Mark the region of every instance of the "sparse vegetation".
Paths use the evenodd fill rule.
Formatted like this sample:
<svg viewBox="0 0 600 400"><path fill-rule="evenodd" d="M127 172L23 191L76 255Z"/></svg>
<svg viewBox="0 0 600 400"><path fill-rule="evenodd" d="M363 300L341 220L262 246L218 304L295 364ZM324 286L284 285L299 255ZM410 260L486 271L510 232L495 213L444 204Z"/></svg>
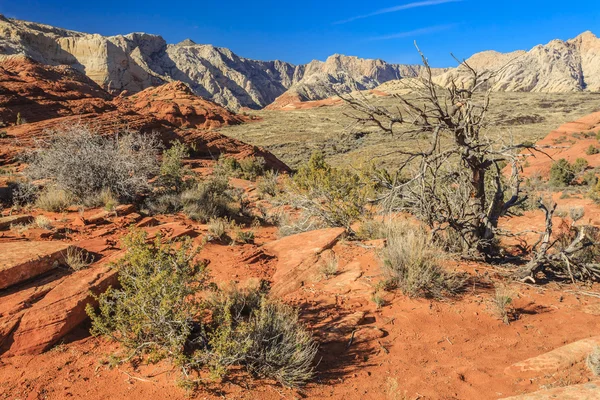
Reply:
<svg viewBox="0 0 600 400"><path fill-rule="evenodd" d="M148 355L154 360L168 357L180 364L185 362L184 346L190 342L192 332L199 323L194 320L202 311L199 303L194 300L193 295L203 283L205 278L204 266L193 261L197 252L187 240L176 246L171 243L161 243L161 238L157 237L154 241L146 244L146 234L142 232L133 232L124 239L126 254L115 266L119 272L120 289L110 288L99 296L99 308L98 313L88 304L87 311L92 320L92 334L97 335L104 335L123 344L129 352L127 358L139 357Z"/></svg>
<svg viewBox="0 0 600 400"><path fill-rule="evenodd" d="M209 239L207 240L220 240L224 238L227 233L227 231L231 226L231 222L225 218L211 218L208 223L208 227Z"/></svg>
<svg viewBox="0 0 600 400"><path fill-rule="evenodd" d="M78 248L72 246L67 249L65 256L64 261L67 266L74 271L78 271L87 268L92 264L93 260L93 256L83 249Z"/></svg>
<svg viewBox="0 0 600 400"><path fill-rule="evenodd" d="M212 218L225 217L234 212L230 205L233 200L231 188L224 177L214 176L204 181L198 182L196 186L181 193L181 204L183 212L190 218L203 223L207 222Z"/></svg>
<svg viewBox="0 0 600 400"><path fill-rule="evenodd" d="M53 227L52 221L47 217L43 215L37 215L34 220L34 224L39 228L47 230L51 230Z"/></svg>
<svg viewBox="0 0 600 400"><path fill-rule="evenodd" d="M575 173L572 165L565 159L560 159L553 163L550 170L550 184L555 187L562 187L567 186L571 184L575 177Z"/></svg>
<svg viewBox="0 0 600 400"><path fill-rule="evenodd" d="M326 257L322 260L322 264L320 270L321 273L326 280L334 276L338 273L338 266L339 262L337 256L334 254L329 255L331 256Z"/></svg>
<svg viewBox="0 0 600 400"><path fill-rule="evenodd" d="M440 298L446 295L456 295L463 289L466 282L464 275L447 271L441 267L441 250L432 243L427 232L419 226L413 226L407 221L393 221L386 226L386 245L381 254L384 264L384 271L394 283L406 296L417 297Z"/></svg>
<svg viewBox="0 0 600 400"><path fill-rule="evenodd" d="M494 311L497 317L502 320L505 324L509 324L513 313L510 307L513 301L514 294L507 286L503 285L496 285L493 299L493 303Z"/></svg>
<svg viewBox="0 0 600 400"><path fill-rule="evenodd" d="M372 192L372 187L353 171L344 169L336 169L326 163L322 154L317 152L313 154L308 164L301 167L288 186L289 195L288 200L290 204L302 211L305 220L315 219L329 226L336 227L343 227L352 232L351 224L368 214L367 204L369 196Z"/></svg>
<svg viewBox="0 0 600 400"><path fill-rule="evenodd" d="M46 211L55 212L59 212L63 211L73 204L74 200L72 196L66 191L58 188L54 186L50 186L43 190L39 195L36 200L35 205L39 208Z"/></svg>
<svg viewBox="0 0 600 400"><path fill-rule="evenodd" d="M267 195L273 197L277 196L280 192L280 187L279 189L278 183L279 173L269 170L257 181L257 189L260 194L264 196Z"/></svg>
<svg viewBox="0 0 600 400"><path fill-rule="evenodd" d="M141 194L148 192L150 188L148 179L157 172L158 143L155 137L132 132L124 132L111 136L104 136L85 125L76 124L57 129L48 133L50 139L44 142L40 142L27 158L29 164L25 174L31 179L43 179L52 181L56 186L81 200L95 196L102 191L108 189L116 196L123 199L132 199Z"/></svg>
<svg viewBox="0 0 600 400"><path fill-rule="evenodd" d="M592 145L590 145L586 150L586 155L594 155L600 153L600 148L596 146Z"/></svg>
<svg viewBox="0 0 600 400"><path fill-rule="evenodd" d="M214 167L214 174L227 177L232 177L250 180L254 181L265 173L265 160L260 157L248 157L239 161L233 157L221 156Z"/></svg>
<svg viewBox="0 0 600 400"><path fill-rule="evenodd" d="M236 288L220 293L212 299L210 307L216 327L210 337L210 345L207 357L213 373L218 376L224 376L231 365L242 365L251 373L256 376L274 379L287 386L300 386L312 378L314 373L314 360L318 346L311 336L299 323L297 312L288 306L268 299L255 289L241 290Z"/></svg>

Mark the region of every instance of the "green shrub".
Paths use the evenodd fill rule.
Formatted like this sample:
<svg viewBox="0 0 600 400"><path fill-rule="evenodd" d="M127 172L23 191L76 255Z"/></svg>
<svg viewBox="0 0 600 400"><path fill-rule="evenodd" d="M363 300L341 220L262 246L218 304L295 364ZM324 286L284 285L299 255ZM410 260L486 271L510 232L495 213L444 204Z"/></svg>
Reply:
<svg viewBox="0 0 600 400"><path fill-rule="evenodd" d="M586 155L594 155L600 153L600 148L596 147L598 146L590 145L586 150Z"/></svg>
<svg viewBox="0 0 600 400"><path fill-rule="evenodd" d="M145 232L132 232L123 241L127 251L123 258L116 263L119 274L119 289L110 288L98 297L99 309L97 313L89 304L86 310L92 320L92 334L97 335L104 335L123 344L130 352L129 357L148 355L154 360L169 357L181 362L184 357L184 348L189 342L195 325L199 324L197 319L201 312L200 306L194 299L194 295L204 282L204 266L192 261L197 253L189 241L182 241L176 246L172 243L161 243L160 237L147 244Z"/></svg>
<svg viewBox="0 0 600 400"><path fill-rule="evenodd" d="M300 386L312 378L314 374L314 359L319 346L298 320L298 314L293 308L269 299L255 289L241 290L235 288L212 299L210 306L216 328L210 336L210 348L207 362L216 376L224 376L231 365L242 365L252 374L259 377L274 379L287 386Z"/></svg>
<svg viewBox="0 0 600 400"><path fill-rule="evenodd" d="M265 172L265 160L261 157L248 157L239 161L232 157L225 156L221 156L218 160L214 168L214 174L222 176L239 178L249 180L256 180L257 177L262 176Z"/></svg>
<svg viewBox="0 0 600 400"><path fill-rule="evenodd" d="M218 176L214 176L209 179L198 183L196 187L184 191L181 195L181 201L183 212L191 219L204 223L208 222L212 218L225 217L232 213L231 203L233 199L231 188L228 183L226 178Z"/></svg>
<svg viewBox="0 0 600 400"><path fill-rule="evenodd" d="M403 292L406 296L415 297L440 298L446 295L455 295L463 289L466 281L465 275L445 271L441 266L441 249L436 247L431 241L427 232L422 227L414 227L407 221L389 222L386 227L386 245L381 253L384 263L384 271Z"/></svg>
<svg viewBox="0 0 600 400"><path fill-rule="evenodd" d="M178 193L182 191L184 186L184 180L187 174L183 164L183 159L189 156L189 148L184 144L178 141L175 141L170 148L163 152L162 161L160 169L159 181L161 185L170 190Z"/></svg>
<svg viewBox="0 0 600 400"><path fill-rule="evenodd" d="M575 177L575 173L573 167L566 159L560 159L553 163L550 170L550 184L555 187L561 187L568 186L573 181Z"/></svg>
<svg viewBox="0 0 600 400"><path fill-rule="evenodd" d="M352 232L351 225L367 213L368 196L372 193L372 188L358 174L351 170L333 168L326 163L321 153L314 153L307 164L301 167L293 179L293 183L289 187L290 196L289 198L290 204L304 211L308 216L315 217L323 221L326 225L334 227L343 227Z"/></svg>
<svg viewBox="0 0 600 400"><path fill-rule="evenodd" d="M257 188L258 192L262 195L267 195L273 197L277 196L280 192L280 187L279 189L278 183L279 173L269 170L257 181Z"/></svg>
<svg viewBox="0 0 600 400"><path fill-rule="evenodd" d="M578 174L583 173L589 166L589 162L584 158L577 158L573 164L572 168L575 173Z"/></svg>

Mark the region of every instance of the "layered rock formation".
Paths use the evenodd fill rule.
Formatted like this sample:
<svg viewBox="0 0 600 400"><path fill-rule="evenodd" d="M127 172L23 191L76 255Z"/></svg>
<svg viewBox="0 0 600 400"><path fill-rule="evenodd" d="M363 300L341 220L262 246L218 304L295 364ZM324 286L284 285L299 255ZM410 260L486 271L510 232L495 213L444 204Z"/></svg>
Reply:
<svg viewBox="0 0 600 400"><path fill-rule="evenodd" d="M241 107L260 108L268 105L291 88L290 96L297 96L301 100L315 100L329 97L337 92L370 89L388 80L415 76L420 72L421 66L389 64L381 60L369 60L337 55L329 57L325 62L315 61L305 65L295 65L281 61L257 61L240 57L229 50L208 45L197 44L188 39L177 44L167 44L161 36L139 33L106 37L96 34L86 34L34 23L0 17L0 59L24 55L43 64L68 66L83 73L110 93L117 94L123 91L133 93L171 81L183 81L197 94L233 110Z"/></svg>
<svg viewBox="0 0 600 400"><path fill-rule="evenodd" d="M592 33L588 31L568 41L554 40L545 45L539 45L528 51L518 51L504 54L493 51L488 51L476 54L466 61L478 71L500 71L492 83L491 89L495 91L544 92L562 93L580 91L600 91L600 40ZM454 79L459 85L467 83L470 77L465 67L460 67L436 77L436 82L443 86L448 86Z"/></svg>
<svg viewBox="0 0 600 400"><path fill-rule="evenodd" d="M197 96L183 82L172 82L156 87L152 87L130 96L114 96L103 90L93 81L72 67L44 65L25 57L17 57L0 61L0 120L5 126L2 130L3 134L0 138L0 162L8 163L14 161L16 156L31 147L51 129L65 125L81 123L91 125L100 133L110 133L127 129L156 134L166 144L173 140L181 140L191 145L195 150L194 157L214 159L221 154L228 154L236 158L263 157L270 168L281 171L289 171L288 167L268 151L209 130L245 122L248 118L234 113L212 102ZM18 115L21 124L16 124Z"/></svg>

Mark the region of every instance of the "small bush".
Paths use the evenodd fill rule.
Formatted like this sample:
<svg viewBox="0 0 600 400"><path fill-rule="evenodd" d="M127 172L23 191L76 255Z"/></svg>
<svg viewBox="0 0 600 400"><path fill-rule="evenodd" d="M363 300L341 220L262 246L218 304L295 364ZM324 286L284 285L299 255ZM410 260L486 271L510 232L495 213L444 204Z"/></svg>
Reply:
<svg viewBox="0 0 600 400"><path fill-rule="evenodd" d="M64 261L67 266L74 271L78 271L87 268L91 265L93 261L93 257L85 250L74 247L69 247L67 250Z"/></svg>
<svg viewBox="0 0 600 400"><path fill-rule="evenodd" d="M154 136L146 136L132 132L126 132L111 136L102 136L88 126L79 124L61 128L55 131L49 132L50 140L40 144L27 158L29 164L25 174L32 180L44 179L53 181L57 187L70 193L80 200L91 197L108 188L115 196L125 199L131 199L150 190L148 179L156 173L158 168L157 160L158 142Z"/></svg>
<svg viewBox="0 0 600 400"><path fill-rule="evenodd" d="M265 172L265 160L261 157L249 157L239 161L232 157L225 156L221 156L214 167L214 174L219 176L228 177L232 177L250 180L256 180L257 177L262 176Z"/></svg>
<svg viewBox="0 0 600 400"><path fill-rule="evenodd" d="M590 371L596 376L600 376L600 347L596 347L588 356L586 360L587 365Z"/></svg>
<svg viewBox="0 0 600 400"><path fill-rule="evenodd" d="M227 233L227 231L231 226L231 222L225 218L211 218L208 223L208 227L209 239L207 240L215 240L213 239L219 240L223 239Z"/></svg>
<svg viewBox="0 0 600 400"><path fill-rule="evenodd" d="M386 231L386 226L383 222L374 220L371 219L363 222L360 227L356 235L361 239L365 240L369 240L384 239Z"/></svg>
<svg viewBox="0 0 600 400"><path fill-rule="evenodd" d="M512 312L509 308L512 303L514 294L506 287L497 285L495 288L495 292L493 300L494 310L496 314L505 324L509 324L510 322Z"/></svg>
<svg viewBox="0 0 600 400"><path fill-rule="evenodd" d="M104 335L123 344L130 352L130 357L148 354L154 360L169 357L181 362L184 357L184 347L189 341L195 324L193 319L199 315L201 310L193 295L201 286L204 281L204 267L193 260L197 252L192 246L190 241L179 242L176 247L173 243L161 243L160 236L150 243L146 243L146 234L142 232L133 232L124 239L127 254L115 264L119 272L120 289L109 288L105 293L99 296L99 309L98 313L88 304L87 311L92 320L92 334L97 335Z"/></svg>
<svg viewBox="0 0 600 400"><path fill-rule="evenodd" d="M563 159L559 159L559 160L553 163L550 170L550 184L555 187L561 187L568 186L573 181L575 177L575 173L573 168L567 160Z"/></svg>
<svg viewBox="0 0 600 400"><path fill-rule="evenodd" d="M184 144L178 141L175 141L170 148L163 152L159 178L160 184L168 189L178 193L182 191L184 186L185 178L188 174L183 165L183 159L189 156L189 148Z"/></svg>
<svg viewBox="0 0 600 400"><path fill-rule="evenodd" d="M42 191L35 203L37 207L43 210L53 212L59 212L63 211L73 204L73 199L71 195L64 190L51 186Z"/></svg>
<svg viewBox="0 0 600 400"><path fill-rule="evenodd" d="M235 233L235 242L240 243L253 243L254 241L255 235L253 231L244 231L239 227L237 227Z"/></svg>
<svg viewBox="0 0 600 400"><path fill-rule="evenodd" d="M598 146L590 145L586 150L586 155L594 155L600 153L600 148L596 147Z"/></svg>
<svg viewBox="0 0 600 400"><path fill-rule="evenodd" d="M589 162L584 158L577 158L573 164L572 168L575 173L578 174L583 173L589 166Z"/></svg>
<svg viewBox="0 0 600 400"><path fill-rule="evenodd" d="M569 210L569 215L574 223L582 218L583 218L584 214L585 214L584 207L580 206L576 207L571 207Z"/></svg>
<svg viewBox="0 0 600 400"><path fill-rule="evenodd" d="M426 231L420 227L412 227L408 221L389 222L386 228L386 246L382 251L381 255L384 261L384 271L406 295L413 297L440 298L444 295L455 295L463 289L466 279L464 275L445 271L440 265L441 259L441 250L432 244Z"/></svg>
<svg viewBox="0 0 600 400"><path fill-rule="evenodd" d="M37 215L34 220L34 224L39 228L49 230L51 230L53 227L52 221L47 217L43 215Z"/></svg>
<svg viewBox="0 0 600 400"><path fill-rule="evenodd" d="M34 203L39 195L40 190L39 187L28 181L17 181L11 185L12 187L11 198L12 196L12 202L15 206L22 207Z"/></svg>
<svg viewBox="0 0 600 400"><path fill-rule="evenodd" d="M265 172L265 173L257 182L257 187L258 191L262 196L267 195L273 197L277 196L280 192L278 184L279 173L275 172L270 170Z"/></svg>
<svg viewBox="0 0 600 400"><path fill-rule="evenodd" d="M213 322L217 327L210 336L210 349L207 361L215 375L224 376L231 365L242 365L255 376L274 379L287 386L300 386L312 378L314 373L314 361L318 346L311 336L299 322L297 312L290 307L268 299L256 289L242 290L235 288L213 298L209 306L212 310Z"/></svg>
<svg viewBox="0 0 600 400"><path fill-rule="evenodd" d="M106 188L99 192L92 195L84 199L83 200L83 204L87 207L103 207L107 211L113 211L119 204L118 198L114 195L110 189Z"/></svg>
<svg viewBox="0 0 600 400"><path fill-rule="evenodd" d="M212 176L209 180L198 183L196 187L185 191L181 195L181 201L183 212L191 219L204 223L213 218L225 217L232 213L233 211L230 205L233 199L231 192L231 188L226 179L218 176Z"/></svg>
<svg viewBox="0 0 600 400"><path fill-rule="evenodd" d="M336 275L338 271L338 263L339 265L338 259L335 255L331 255L323 260L320 270L321 274L327 279L328 279Z"/></svg>
<svg viewBox="0 0 600 400"><path fill-rule="evenodd" d="M367 213L368 196L372 193L372 188L357 174L351 170L333 168L326 163L321 153L314 153L307 165L302 166L294 177L292 183L289 188L290 196L289 200L290 204L302 210L311 217L315 217L323 221L326 225L334 227L343 227L352 232L351 225Z"/></svg>

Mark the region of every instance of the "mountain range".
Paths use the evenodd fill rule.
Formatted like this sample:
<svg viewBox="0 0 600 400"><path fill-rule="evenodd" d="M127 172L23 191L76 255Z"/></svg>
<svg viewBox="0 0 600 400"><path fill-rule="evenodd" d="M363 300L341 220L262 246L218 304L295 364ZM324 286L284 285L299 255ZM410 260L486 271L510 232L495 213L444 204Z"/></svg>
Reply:
<svg viewBox="0 0 600 400"><path fill-rule="evenodd" d="M372 89L386 82L419 76L424 70L420 65L391 64L379 59L364 59L336 54L323 61L314 60L307 64L296 65L283 61L260 61L240 57L228 49L205 44L197 44L189 39L177 44L168 44L161 36L143 33L109 36L83 33L36 23L7 18L0 15L0 61L17 57L26 57L39 63L54 66L68 66L86 75L109 93L116 94L137 93L147 88L175 81L185 82L195 94L237 111L243 108L259 109L274 103L279 107L292 102L317 100L352 91ZM493 51L478 53L467 60L470 65L479 70L502 70L492 84L492 89L500 91L549 92L600 91L600 40L590 32L586 32L568 41L554 40L546 45L539 45L528 51L518 51L504 54ZM450 69L434 69L437 83L445 87L452 81L466 84L468 77L464 67Z"/></svg>

